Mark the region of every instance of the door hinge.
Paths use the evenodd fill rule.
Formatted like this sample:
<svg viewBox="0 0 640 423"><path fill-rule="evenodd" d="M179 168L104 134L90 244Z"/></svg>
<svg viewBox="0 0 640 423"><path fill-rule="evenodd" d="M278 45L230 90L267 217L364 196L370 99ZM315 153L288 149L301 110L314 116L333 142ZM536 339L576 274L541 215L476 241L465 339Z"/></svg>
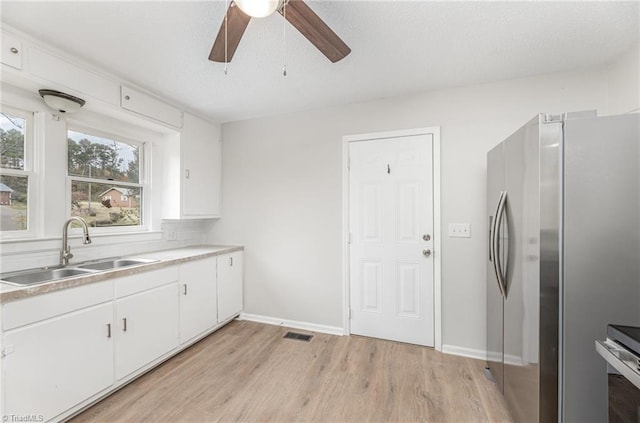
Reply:
<svg viewBox="0 0 640 423"><path fill-rule="evenodd" d="M351 244L352 242L352 234L350 231L348 234L348 244Z"/></svg>
<svg viewBox="0 0 640 423"><path fill-rule="evenodd" d="M543 117L543 123L548 123L559 122L563 120L563 119L562 115L556 115L548 114L544 114Z"/></svg>
<svg viewBox="0 0 640 423"><path fill-rule="evenodd" d="M351 319L352 315L352 310L350 307L348 310L348 318Z"/></svg>

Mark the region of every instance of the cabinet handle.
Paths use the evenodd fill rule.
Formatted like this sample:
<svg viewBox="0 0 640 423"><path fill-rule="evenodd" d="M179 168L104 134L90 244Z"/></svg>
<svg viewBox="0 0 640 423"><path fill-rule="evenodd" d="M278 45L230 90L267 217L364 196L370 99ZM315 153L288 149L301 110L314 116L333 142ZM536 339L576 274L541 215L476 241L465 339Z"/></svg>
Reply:
<svg viewBox="0 0 640 423"><path fill-rule="evenodd" d="M187 295L188 291L187 284L183 284L183 295Z"/></svg>
<svg viewBox="0 0 640 423"><path fill-rule="evenodd" d="M106 324L107 328L107 338L111 338L111 323L108 323Z"/></svg>
<svg viewBox="0 0 640 423"><path fill-rule="evenodd" d="M123 331L126 332L127 330L127 318L123 318Z"/></svg>
<svg viewBox="0 0 640 423"><path fill-rule="evenodd" d="M230 267L233 267L233 257L230 257L229 259L229 263Z"/></svg>

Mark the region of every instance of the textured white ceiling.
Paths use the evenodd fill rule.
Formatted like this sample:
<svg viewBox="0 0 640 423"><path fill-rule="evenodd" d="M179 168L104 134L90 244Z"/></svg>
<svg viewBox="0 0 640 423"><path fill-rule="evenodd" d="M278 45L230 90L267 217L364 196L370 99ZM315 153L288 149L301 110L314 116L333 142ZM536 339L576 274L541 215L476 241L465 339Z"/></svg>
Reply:
<svg viewBox="0 0 640 423"><path fill-rule="evenodd" d="M85 58L91 62L201 114L222 122L361 101L438 88L499 80L605 64L637 43L640 38L640 2L483 2L381 1L307 1L310 5L353 50L342 62L332 64L278 14L251 21L225 76L222 65L206 59L225 12L225 1L202 1L16 2L1 0L2 21L62 49ZM282 76L284 27L286 31L287 77Z"/></svg>

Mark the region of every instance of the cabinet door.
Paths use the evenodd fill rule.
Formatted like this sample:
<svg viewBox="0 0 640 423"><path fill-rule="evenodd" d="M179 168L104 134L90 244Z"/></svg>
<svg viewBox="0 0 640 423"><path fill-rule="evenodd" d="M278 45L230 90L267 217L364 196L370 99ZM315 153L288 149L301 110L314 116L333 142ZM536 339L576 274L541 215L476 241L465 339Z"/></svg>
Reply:
<svg viewBox="0 0 640 423"><path fill-rule="evenodd" d="M183 120L183 126L180 138L182 161L182 214L186 217L219 217L221 213L221 152L220 129L212 124L185 113Z"/></svg>
<svg viewBox="0 0 640 423"><path fill-rule="evenodd" d="M213 328L217 323L216 257L184 263L180 269L180 342L183 343L187 341L209 329Z"/></svg>
<svg viewBox="0 0 640 423"><path fill-rule="evenodd" d="M182 112L178 109L155 98L132 88L123 85L121 88L121 107L123 108L157 120L179 128L182 124Z"/></svg>
<svg viewBox="0 0 640 423"><path fill-rule="evenodd" d="M229 254L218 256L217 268L218 278L218 322L222 322L227 320L233 316L239 314L243 306L243 252L239 251Z"/></svg>
<svg viewBox="0 0 640 423"><path fill-rule="evenodd" d="M116 300L116 320L115 324L116 340L116 378L121 379L177 347L178 343L178 290L177 283L172 283L167 285Z"/></svg>
<svg viewBox="0 0 640 423"><path fill-rule="evenodd" d="M22 69L22 43L18 38L10 34L3 32L1 37L1 45L0 60L2 63L17 69Z"/></svg>
<svg viewBox="0 0 640 423"><path fill-rule="evenodd" d="M108 326L113 321L113 303L109 302L6 332L4 339L4 347L7 354L2 360L4 371L4 416L42 415L45 421L53 419L59 414L112 385L114 380L113 355L113 341Z"/></svg>

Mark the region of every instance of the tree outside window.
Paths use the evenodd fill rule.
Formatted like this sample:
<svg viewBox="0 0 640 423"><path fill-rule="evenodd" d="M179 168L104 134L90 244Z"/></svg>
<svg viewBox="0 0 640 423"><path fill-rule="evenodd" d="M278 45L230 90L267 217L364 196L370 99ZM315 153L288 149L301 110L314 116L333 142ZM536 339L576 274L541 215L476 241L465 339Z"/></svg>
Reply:
<svg viewBox="0 0 640 423"><path fill-rule="evenodd" d="M82 217L92 227L137 226L142 225L143 188L140 176L140 166L141 146L112 137L105 137L78 131L68 130L68 173L71 178L71 216Z"/></svg>
<svg viewBox="0 0 640 423"><path fill-rule="evenodd" d="M27 133L27 121L26 114L22 117L18 113L6 112L4 106L0 116L0 231L28 231L28 213L29 173L25 165L25 137Z"/></svg>

